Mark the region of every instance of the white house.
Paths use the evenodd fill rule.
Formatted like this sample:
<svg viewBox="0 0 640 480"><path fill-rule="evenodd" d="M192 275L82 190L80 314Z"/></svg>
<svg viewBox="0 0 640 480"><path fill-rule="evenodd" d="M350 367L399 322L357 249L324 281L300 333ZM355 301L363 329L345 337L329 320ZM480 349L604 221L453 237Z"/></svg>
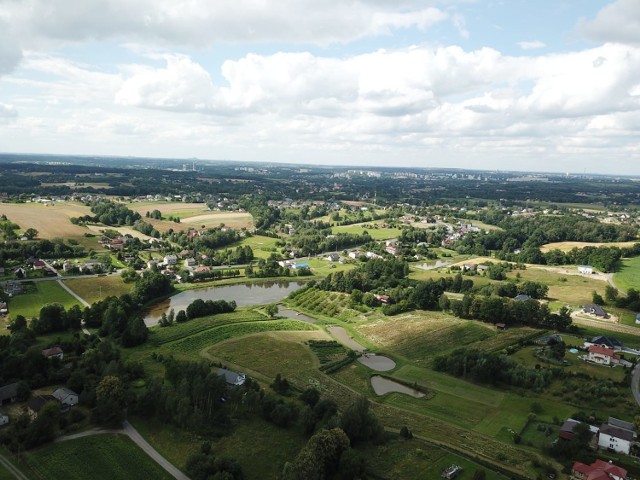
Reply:
<svg viewBox="0 0 640 480"><path fill-rule="evenodd" d="M588 265L579 265L578 268L578 272L582 274L592 274L593 272L593 267Z"/></svg>
<svg viewBox="0 0 640 480"><path fill-rule="evenodd" d="M630 449L636 434L632 424L610 417L609 416L608 422L600 427L600 430L598 438L598 446L605 449L612 450L618 453L623 453L628 455L630 453Z"/></svg>
<svg viewBox="0 0 640 480"><path fill-rule="evenodd" d="M61 387L54 391L52 395L54 397L59 401L64 408L68 408L77 405L79 400L78 398L78 394L67 388Z"/></svg>
<svg viewBox="0 0 640 480"><path fill-rule="evenodd" d="M9 423L9 417L5 414L1 412L0 413L0 426L5 425Z"/></svg>
<svg viewBox="0 0 640 480"><path fill-rule="evenodd" d="M334 252L332 253L331 253L325 257L325 260L334 262L339 261L340 257L340 256L338 253Z"/></svg>
<svg viewBox="0 0 640 480"><path fill-rule="evenodd" d="M357 251L352 251L348 253L348 257L352 259L356 259L360 257L362 254L361 252Z"/></svg>
<svg viewBox="0 0 640 480"><path fill-rule="evenodd" d="M177 256L175 255L166 255L164 258L164 264L167 265L176 265L177 261Z"/></svg>
<svg viewBox="0 0 640 480"><path fill-rule="evenodd" d="M620 363L620 356L614 353L613 349L599 345L591 345L588 350L587 360L591 362L597 363L603 365L614 365Z"/></svg>

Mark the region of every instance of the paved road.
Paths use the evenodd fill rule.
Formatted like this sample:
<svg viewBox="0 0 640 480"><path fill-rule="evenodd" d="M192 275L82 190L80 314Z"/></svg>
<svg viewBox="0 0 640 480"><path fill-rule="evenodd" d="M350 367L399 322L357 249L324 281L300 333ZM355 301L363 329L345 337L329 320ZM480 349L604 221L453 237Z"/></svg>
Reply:
<svg viewBox="0 0 640 480"><path fill-rule="evenodd" d="M639 389L640 375L640 362L634 368L632 374L631 383L631 387L633 395L638 405L640 406L640 393Z"/></svg>
<svg viewBox="0 0 640 480"><path fill-rule="evenodd" d="M10 462L6 458L0 454L0 464L12 475L18 480L28 480L28 478Z"/></svg>

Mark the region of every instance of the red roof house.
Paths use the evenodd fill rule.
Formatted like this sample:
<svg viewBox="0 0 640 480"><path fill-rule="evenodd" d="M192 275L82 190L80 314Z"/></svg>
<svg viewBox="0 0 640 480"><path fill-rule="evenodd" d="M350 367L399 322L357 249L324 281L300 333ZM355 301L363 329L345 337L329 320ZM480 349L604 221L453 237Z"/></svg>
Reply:
<svg viewBox="0 0 640 480"><path fill-rule="evenodd" d="M626 470L612 463L608 463L601 460L596 460L594 464L588 465L579 462L575 462L572 469L572 475L579 480L625 480L627 474Z"/></svg>
<svg viewBox="0 0 640 480"><path fill-rule="evenodd" d="M610 365L619 363L620 359L619 355L615 354L613 349L599 345L591 345L588 350L588 355L587 359L592 362L604 365Z"/></svg>

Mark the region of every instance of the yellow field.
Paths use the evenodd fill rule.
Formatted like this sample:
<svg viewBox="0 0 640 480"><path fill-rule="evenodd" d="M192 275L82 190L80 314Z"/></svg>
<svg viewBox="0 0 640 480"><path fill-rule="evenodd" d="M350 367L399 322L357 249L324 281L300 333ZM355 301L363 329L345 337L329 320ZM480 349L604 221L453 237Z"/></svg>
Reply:
<svg viewBox="0 0 640 480"><path fill-rule="evenodd" d="M38 238L46 239L59 238L76 238L83 237L89 230L85 227L73 225L69 218L92 214L89 208L81 204L73 202L57 202L54 204L48 205L36 203L15 204L7 203L0 204L0 215L4 214L13 222L18 224L23 231L29 228L35 228L38 232Z"/></svg>
<svg viewBox="0 0 640 480"><path fill-rule="evenodd" d="M566 252L571 250L574 248L578 248L580 249L589 246L598 247L602 246L617 247L632 247L636 243L640 243L640 239L636 241L622 242L599 243L597 242L558 242L546 244L540 247L540 250L544 253L556 249Z"/></svg>
<svg viewBox="0 0 640 480"><path fill-rule="evenodd" d="M102 231L107 229L112 230L118 231L122 235L130 235L135 238L139 238L141 240L147 240L153 238L140 232L130 227L119 227L99 225L89 225L87 228L93 233L99 235Z"/></svg>
<svg viewBox="0 0 640 480"><path fill-rule="evenodd" d="M150 224L160 232L165 232L170 229L177 231L186 229L190 227L218 227L221 223L228 227L239 229L243 227L250 229L253 227L253 219L250 213L242 212L217 212L209 210L205 204L201 203L166 202L141 202L137 203L126 204L128 208L139 213L144 216L148 212L155 210L159 210L163 216L173 216L180 217L182 223L176 223L172 221L160 220L148 218L143 219Z"/></svg>
<svg viewBox="0 0 640 480"><path fill-rule="evenodd" d="M195 212L209 212L207 205L203 203L179 202L158 202L150 201L148 202L136 202L127 204L128 208L139 213L143 216L148 212L155 210L159 210L164 215L172 215L186 213L192 214Z"/></svg>

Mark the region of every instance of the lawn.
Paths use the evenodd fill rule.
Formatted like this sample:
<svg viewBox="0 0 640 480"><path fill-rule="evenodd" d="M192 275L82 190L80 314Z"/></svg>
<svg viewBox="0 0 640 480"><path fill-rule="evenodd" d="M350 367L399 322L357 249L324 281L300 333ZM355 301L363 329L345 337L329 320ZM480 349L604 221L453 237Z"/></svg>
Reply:
<svg viewBox="0 0 640 480"><path fill-rule="evenodd" d="M613 280L617 288L626 292L631 288L640 289L640 257L636 257L623 260L620 266L614 275Z"/></svg>
<svg viewBox="0 0 640 480"><path fill-rule="evenodd" d="M127 293L130 293L133 287L133 283L126 284L119 275L64 280L64 283L78 295L90 304L97 302L110 296L120 296Z"/></svg>
<svg viewBox="0 0 640 480"><path fill-rule="evenodd" d="M40 282L34 282L31 284L27 284L26 293L17 295L9 300L9 317L14 318L18 315L22 315L26 318L38 317L40 310L45 304L54 303L60 303L67 309L74 305L80 305L77 300L55 281L44 281Z"/></svg>
<svg viewBox="0 0 640 480"><path fill-rule="evenodd" d="M33 472L35 478L56 480L63 478L70 480L83 480L89 478L96 480L115 480L119 479L126 480L138 479L145 480L149 478L160 479L172 479L170 475L150 458L127 437L122 435L103 434L76 439L50 445L26 454L26 462Z"/></svg>
<svg viewBox="0 0 640 480"><path fill-rule="evenodd" d="M374 226L375 222L367 224L358 224L332 227L332 234L345 233L360 235L366 230L371 238L374 240L384 240L398 237L402 231L397 228L388 228L376 227Z"/></svg>

